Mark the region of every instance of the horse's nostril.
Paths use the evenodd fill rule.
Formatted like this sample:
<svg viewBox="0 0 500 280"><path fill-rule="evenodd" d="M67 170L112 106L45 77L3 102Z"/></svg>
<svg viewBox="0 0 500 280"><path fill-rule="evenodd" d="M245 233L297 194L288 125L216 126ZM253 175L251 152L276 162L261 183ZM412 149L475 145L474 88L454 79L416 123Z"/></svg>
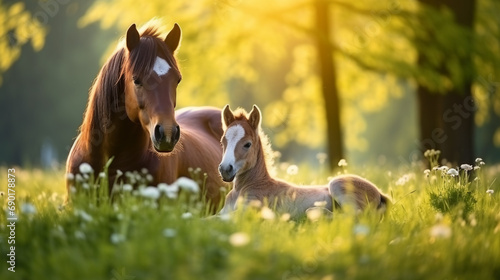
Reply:
<svg viewBox="0 0 500 280"><path fill-rule="evenodd" d="M156 140L159 141L163 138L164 138L164 130L162 126L161 125L157 125L155 126L154 135Z"/></svg>
<svg viewBox="0 0 500 280"><path fill-rule="evenodd" d="M232 172L233 170L233 165L229 165L228 168L228 172Z"/></svg>
<svg viewBox="0 0 500 280"><path fill-rule="evenodd" d="M179 125L176 125L174 128L174 140L177 141L180 139L180 129Z"/></svg>

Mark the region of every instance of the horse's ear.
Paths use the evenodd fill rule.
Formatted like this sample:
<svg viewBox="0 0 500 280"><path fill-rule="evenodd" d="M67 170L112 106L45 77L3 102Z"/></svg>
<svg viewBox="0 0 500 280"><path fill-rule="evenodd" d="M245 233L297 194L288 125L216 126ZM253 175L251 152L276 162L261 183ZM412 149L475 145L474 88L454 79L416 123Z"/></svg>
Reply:
<svg viewBox="0 0 500 280"><path fill-rule="evenodd" d="M227 104L224 108L222 112L222 118L224 129L228 127L233 121L234 123L235 118L232 111L231 110L229 106L229 104Z"/></svg>
<svg viewBox="0 0 500 280"><path fill-rule="evenodd" d="M250 112L248 120L251 127L256 130L260 127L261 117L261 112L257 105L253 105L252 111Z"/></svg>
<svg viewBox="0 0 500 280"><path fill-rule="evenodd" d="M180 26L176 23L175 23L172 29L167 35L165 39L165 42L170 50L173 52L175 52L179 45L181 38L181 31Z"/></svg>
<svg viewBox="0 0 500 280"><path fill-rule="evenodd" d="M129 52L133 50L140 42L140 36L135 24L132 24L127 31L126 38L126 45Z"/></svg>

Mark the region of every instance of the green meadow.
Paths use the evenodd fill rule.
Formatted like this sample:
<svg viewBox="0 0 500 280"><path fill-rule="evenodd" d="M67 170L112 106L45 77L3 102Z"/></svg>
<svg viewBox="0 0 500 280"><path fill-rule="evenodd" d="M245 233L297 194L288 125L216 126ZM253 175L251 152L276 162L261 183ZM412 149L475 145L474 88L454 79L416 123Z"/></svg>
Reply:
<svg viewBox="0 0 500 280"><path fill-rule="evenodd" d="M188 181L169 186L163 185L160 192L148 192L146 171L122 174L125 184L118 185L112 199L106 196L107 174L103 173L99 178L86 177L76 178L71 202L66 204L65 175L62 170L46 171L15 168L15 228L8 227L11 217L7 184L9 171L5 167L0 169L0 180L2 184L2 210L0 216L1 279L284 279L500 279L500 202L497 178L500 171L500 166L490 166L479 160L474 165L451 168L438 166L435 160L433 169L426 170L425 165L419 164L398 168L342 166L337 173L357 173L373 181L392 198L393 204L384 216L373 213L356 213L347 209L329 214L313 211L304 220L292 221L285 215L279 216L270 209L256 206L221 217L209 217L204 204L197 199L198 195ZM277 176L299 184L326 183L328 175L322 169L279 163L276 169ZM133 191L127 183L132 181L142 187ZM9 263L12 253L14 245L15 263ZM8 244L9 240L15 240L15 244Z"/></svg>

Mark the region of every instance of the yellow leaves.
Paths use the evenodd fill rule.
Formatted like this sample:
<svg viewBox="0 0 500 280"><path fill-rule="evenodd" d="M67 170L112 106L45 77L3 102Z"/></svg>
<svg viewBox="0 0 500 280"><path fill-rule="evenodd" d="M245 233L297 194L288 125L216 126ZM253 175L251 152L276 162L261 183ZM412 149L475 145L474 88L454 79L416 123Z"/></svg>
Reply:
<svg viewBox="0 0 500 280"><path fill-rule="evenodd" d="M0 16L3 20L3 22L0 26L0 85L1 83L1 74L11 67L12 64L20 57L22 46L31 41L32 48L36 51L42 50L44 43L46 34L46 30L30 12L25 9L24 3L20 2L15 3L8 7L3 6L0 1Z"/></svg>

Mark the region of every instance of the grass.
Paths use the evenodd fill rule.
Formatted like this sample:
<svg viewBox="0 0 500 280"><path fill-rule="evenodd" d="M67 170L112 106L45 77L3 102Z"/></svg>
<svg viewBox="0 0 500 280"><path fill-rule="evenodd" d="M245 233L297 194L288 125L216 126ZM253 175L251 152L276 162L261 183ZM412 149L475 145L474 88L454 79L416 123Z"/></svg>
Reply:
<svg viewBox="0 0 500 280"><path fill-rule="evenodd" d="M126 191L117 193L113 203L99 198L95 193L101 192L102 188L79 189L72 203L62 207L66 194L63 171L16 170L16 213L18 217L15 230L15 274L7 270L10 247L7 243L9 232L6 210L0 212L0 279L299 279L500 279L500 185L495 179L500 172L499 168L483 166L466 174L463 169L454 177L440 169L430 170L424 175L424 168L417 165L385 170L381 167L344 170L362 175L378 184L395 202L384 218L368 213L354 215L347 211L317 220L288 221L282 217L274 217L258 209L237 212L229 218L206 218L204 205L183 192L178 199L170 199L163 194L158 201ZM298 183L326 183L326 175L315 169L305 166L289 169L286 164L279 164L279 176ZM1 191L6 192L7 168L0 168ZM7 194L3 194L2 209L7 210ZM495 190L492 194L487 193L488 189Z"/></svg>

